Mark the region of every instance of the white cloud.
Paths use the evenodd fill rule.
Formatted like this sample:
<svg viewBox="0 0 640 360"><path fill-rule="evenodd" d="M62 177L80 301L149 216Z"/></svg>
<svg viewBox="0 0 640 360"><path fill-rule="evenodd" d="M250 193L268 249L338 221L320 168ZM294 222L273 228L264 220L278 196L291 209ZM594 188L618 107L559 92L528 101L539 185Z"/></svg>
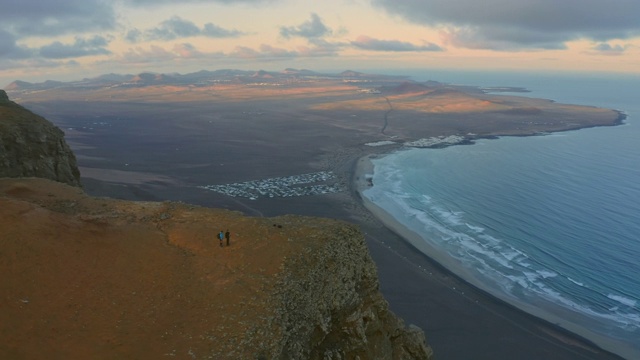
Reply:
<svg viewBox="0 0 640 360"><path fill-rule="evenodd" d="M331 34L332 30L325 25L320 17L316 13L312 13L310 19L297 26L280 27L280 35L286 38L295 37L301 37L309 39L320 38Z"/></svg>

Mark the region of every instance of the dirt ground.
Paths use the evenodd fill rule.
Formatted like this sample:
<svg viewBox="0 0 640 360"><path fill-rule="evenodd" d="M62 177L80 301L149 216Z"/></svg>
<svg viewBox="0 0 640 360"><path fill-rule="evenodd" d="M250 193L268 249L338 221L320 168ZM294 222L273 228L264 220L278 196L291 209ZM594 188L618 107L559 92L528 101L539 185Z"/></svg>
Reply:
<svg viewBox="0 0 640 360"><path fill-rule="evenodd" d="M304 239L310 230L303 227L277 227L267 219L241 217L238 213L173 203L134 203L102 198L89 198L79 189L39 179L1 179L0 184L0 221L1 237L0 272L5 275L0 279L0 359L79 359L122 358L155 359L171 356L203 359L218 352L251 350L239 344L247 331L263 319L274 308L266 301L285 257L298 250L299 243L288 241L292 237ZM230 229L230 245L219 246L217 233Z"/></svg>

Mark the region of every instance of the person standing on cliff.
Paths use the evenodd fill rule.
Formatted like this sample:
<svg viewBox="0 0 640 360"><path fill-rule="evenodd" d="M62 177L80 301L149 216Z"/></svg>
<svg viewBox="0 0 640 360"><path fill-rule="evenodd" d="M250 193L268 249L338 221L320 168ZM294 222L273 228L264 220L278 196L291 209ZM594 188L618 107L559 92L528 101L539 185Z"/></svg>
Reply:
<svg viewBox="0 0 640 360"><path fill-rule="evenodd" d="M230 246L230 233L228 229L227 230L225 233L226 243L227 246Z"/></svg>
<svg viewBox="0 0 640 360"><path fill-rule="evenodd" d="M221 230L218 235L220 247L223 247L223 243L224 235L223 231Z"/></svg>

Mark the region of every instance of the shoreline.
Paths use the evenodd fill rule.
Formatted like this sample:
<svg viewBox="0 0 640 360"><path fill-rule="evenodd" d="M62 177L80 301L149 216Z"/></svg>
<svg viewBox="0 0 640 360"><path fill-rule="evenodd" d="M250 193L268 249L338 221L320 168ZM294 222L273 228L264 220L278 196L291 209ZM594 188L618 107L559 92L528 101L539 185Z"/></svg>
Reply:
<svg viewBox="0 0 640 360"><path fill-rule="evenodd" d="M631 359L640 355L639 351L624 343L589 330L590 329L566 318L575 315L567 311L567 317L563 317L538 307L531 305L489 286L444 252L430 245L417 233L407 227L390 214L367 198L362 192L374 185L371 181L375 168L371 160L374 158L386 156L387 152L380 151L363 155L354 160L352 168L351 181L352 193L359 203L376 219L385 227L398 236L416 251L427 257L444 271L451 274L465 284L485 294L494 300L533 317L537 320L545 323L548 327L568 333L587 346L594 346L613 355ZM626 115L620 112L617 124L621 124ZM402 151L397 148L391 151ZM433 349L437 352L437 348Z"/></svg>

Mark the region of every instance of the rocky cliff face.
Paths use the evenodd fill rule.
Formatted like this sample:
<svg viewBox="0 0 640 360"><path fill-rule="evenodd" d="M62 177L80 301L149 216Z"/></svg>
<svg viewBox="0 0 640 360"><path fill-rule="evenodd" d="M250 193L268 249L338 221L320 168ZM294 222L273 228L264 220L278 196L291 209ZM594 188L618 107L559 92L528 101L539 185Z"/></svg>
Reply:
<svg viewBox="0 0 640 360"><path fill-rule="evenodd" d="M301 229L305 234L305 239L287 236L287 241L293 243L296 251L281 261L281 270L277 275L274 290L268 302L274 310L264 324L251 330L252 336L250 342L255 343L255 339L265 337L267 342L261 339L253 356L265 359L427 359L431 357L431 349L426 345L423 331L414 326L405 327L404 323L388 310L388 305L379 292L375 266L368 254L363 235L353 226L338 222L292 216L276 218L277 225L287 229ZM302 239L304 246L294 245Z"/></svg>
<svg viewBox="0 0 640 360"><path fill-rule="evenodd" d="M431 352L420 329L406 325L388 310L387 303L379 293L375 266L368 254L362 234L354 226L334 220L289 216L274 218L251 218L235 212L197 207L179 203L132 202L90 197L77 188L43 179L0 179L0 228L11 230L0 232L0 309L0 358L122 358L155 359L166 357L191 359L431 359ZM220 244L217 233L230 229L231 244Z"/></svg>
<svg viewBox="0 0 640 360"><path fill-rule="evenodd" d="M45 178L69 184L75 186L80 186L80 175L76 163L76 158L64 140L63 132L45 119L10 101L4 91L0 89L0 177L36 177Z"/></svg>
<svg viewBox="0 0 640 360"><path fill-rule="evenodd" d="M279 279L276 297L279 303L274 320L281 338L269 352L270 358L315 359L421 359L430 357L431 351L426 347L423 331L416 327L405 328L404 323L389 311L387 303L378 291L378 282L375 266L368 254L363 235L355 227L344 224L332 226L319 227L313 237L314 246L308 247L286 261L284 270Z"/></svg>

